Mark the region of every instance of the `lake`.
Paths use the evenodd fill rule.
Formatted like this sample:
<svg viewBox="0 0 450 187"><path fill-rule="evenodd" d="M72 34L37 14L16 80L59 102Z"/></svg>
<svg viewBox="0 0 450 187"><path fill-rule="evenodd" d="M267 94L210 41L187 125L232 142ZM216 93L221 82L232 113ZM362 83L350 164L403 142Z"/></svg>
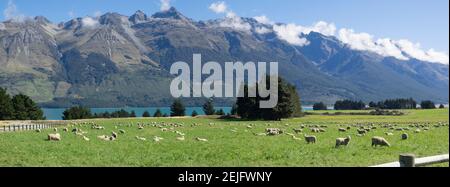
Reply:
<svg viewBox="0 0 450 187"><path fill-rule="evenodd" d="M170 107L128 107L124 108L91 108L91 112L94 114L95 113L114 112L123 109L127 111L128 112L135 111L136 114L139 118L146 111L148 111L152 116L158 108L164 114L170 115ZM67 109L65 108L42 108L42 109L47 120L62 120L63 112ZM186 115L191 115L193 111L195 111L200 115L204 115L204 113L202 109L202 107L186 107ZM215 107L216 110L222 109L226 114L231 112L231 107ZM312 107L303 107L304 112L305 111L312 110Z"/></svg>

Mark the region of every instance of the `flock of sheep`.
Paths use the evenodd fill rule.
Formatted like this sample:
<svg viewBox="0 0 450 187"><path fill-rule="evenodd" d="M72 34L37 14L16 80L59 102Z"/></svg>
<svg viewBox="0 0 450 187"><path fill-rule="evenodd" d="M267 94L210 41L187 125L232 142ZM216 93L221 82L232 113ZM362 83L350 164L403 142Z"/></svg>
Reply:
<svg viewBox="0 0 450 187"><path fill-rule="evenodd" d="M97 139L104 141L115 141L119 138L119 134L124 134L127 132L123 129L119 129L119 127L122 128L126 127L131 128L136 127L139 131L147 127L159 128L163 132L172 132L177 134L176 140L181 141L186 141L185 133L175 130L176 127L183 127L185 124L177 123L158 123L154 122L150 123L146 123L146 124L138 122L135 126L133 123L125 124L119 124L113 127L120 133L112 131L110 135L103 135L97 136ZM68 128L72 128L70 132L77 136L83 137L81 138L86 141L91 141L86 135L88 132L81 130L81 128L86 128L90 127L91 130L100 130L98 131L106 130L106 128L97 124L93 122L85 122L81 123L73 123L62 129L63 132L70 133ZM58 131L58 128L54 128L53 130L55 133L48 134L48 141L61 141L62 139L61 135ZM151 139L155 142L159 142L165 139L159 136L155 136ZM195 137L194 140L201 142L206 142L209 141L205 138ZM147 141L147 138L138 136L135 136L135 139L141 141ZM35 131L39 133L42 131L39 129ZM198 124L194 124L191 126L195 126Z"/></svg>
<svg viewBox="0 0 450 187"><path fill-rule="evenodd" d="M356 136L360 137L364 136L371 131L375 130L379 128L384 130L386 136L394 136L394 131L398 131L401 132L401 139L406 140L409 138L408 131L411 131L415 133L425 132L431 129L429 128L449 127L448 121L447 123L440 122L436 124L426 123L418 124L411 124L406 127L402 127L397 124L380 124L376 125L372 123L368 124L360 124L346 125L338 124L338 132L345 133L351 133L352 129L355 129ZM302 124L297 128L293 128L291 134L287 129L273 128L266 128L264 133L253 133L254 135L261 136L274 136L284 134L291 136L295 140L301 140L294 134L300 134L309 129L310 133L314 133L318 134L327 132L328 125L306 125ZM375 147L378 146L385 146L390 147L391 145L384 137L376 136L371 137L371 146ZM352 139L350 135L345 136L347 137L340 137L336 138L335 147L336 148L343 146L348 146ZM304 133L303 135L304 139L307 144L315 144L318 140L317 136ZM285 124L285 126L290 126L289 124ZM272 124L265 124L269 126Z"/></svg>
<svg viewBox="0 0 450 187"><path fill-rule="evenodd" d="M448 122L444 123L440 122L436 124L426 123L420 123L403 126L396 124L372 124L374 123L344 125L342 124L337 124L337 132L344 134L348 134L344 137L340 137L336 138L334 147L338 148L342 146L348 146L352 140L351 133L359 137L365 136L370 132L379 129L383 131L386 136L394 136L394 132L400 132L402 140L407 140L409 136L408 132L418 133L425 132L433 128L449 127ZM298 125L290 130L286 130L292 125L285 124L285 128L266 128L265 132L257 133L251 132L257 136L276 136L284 134L290 136L295 140L300 140L304 139L307 144L315 144L318 140L317 136L329 130L328 125L315 125L311 124L307 125L303 124ZM113 127L120 133L113 131L108 135L103 135L97 136L97 139L103 141L114 141L118 140L120 134L124 134L127 132L122 128L136 128L140 130L147 128L156 128L165 133L175 133L177 141L185 141L186 134L177 130L179 127L183 127L184 123L167 123L163 122L159 123L155 122L147 123L138 122L135 126L133 123L125 124L117 124ZM90 141L90 139L86 136L88 132L81 130L81 128L90 128L91 130L106 131L105 127L99 125L92 122L84 122L82 123L73 123L62 129L63 132L69 133L69 128L71 128L70 132L86 141ZM373 136L371 139L371 146L375 147L378 146L392 146L385 137L377 136ZM48 141L61 141L62 137L57 128L54 128L55 133L48 134ZM193 139L199 142L209 142L206 138L195 137ZM161 137L155 136L151 139L155 142L159 142L165 139ZM136 136L135 139L139 141L148 141L145 137ZM202 125L202 124L193 123L189 126L194 127ZM250 129L255 128L255 124L251 124L246 127ZM237 132L239 129L231 129L232 132ZM210 123L209 126L214 126L214 123ZM271 126L274 124L268 123L267 126ZM42 132L38 128L37 132ZM296 137L298 136L303 136L303 138ZM310 131L307 135L306 131Z"/></svg>

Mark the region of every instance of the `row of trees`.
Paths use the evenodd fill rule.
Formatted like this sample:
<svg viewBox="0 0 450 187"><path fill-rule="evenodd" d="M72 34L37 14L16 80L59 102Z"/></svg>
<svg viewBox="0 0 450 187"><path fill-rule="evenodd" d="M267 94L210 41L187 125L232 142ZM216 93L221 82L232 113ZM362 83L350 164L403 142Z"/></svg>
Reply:
<svg viewBox="0 0 450 187"><path fill-rule="evenodd" d="M414 99L410 98L406 99L402 98L398 99L388 99L383 101L375 102L370 102L369 105L370 108L387 109L416 109L417 107L417 103ZM366 109L366 105L364 102L360 101L344 100L340 100L342 101L336 101L334 105L334 109L337 110L361 110ZM420 107L423 109L435 109L436 107L435 103L431 101L427 100L420 103ZM322 102L318 103L313 104L313 110L327 110L327 106ZM444 108L444 105L440 104L439 108Z"/></svg>
<svg viewBox="0 0 450 187"><path fill-rule="evenodd" d="M335 110L362 110L366 108L366 104L365 103L361 101L343 100L341 101L336 101L334 107Z"/></svg>
<svg viewBox="0 0 450 187"><path fill-rule="evenodd" d="M0 88L0 120L41 120L45 119L43 112L31 98L26 95L22 94L15 95L12 97L8 94L6 89Z"/></svg>
<svg viewBox="0 0 450 187"><path fill-rule="evenodd" d="M417 103L414 99L411 98L407 99L399 98L401 99L388 99L384 101L380 101L376 103L375 102L371 102L369 103L369 107L373 108L388 109L416 109Z"/></svg>
<svg viewBox="0 0 450 187"><path fill-rule="evenodd" d="M63 112L63 119L66 120L84 119L105 118L130 118L137 117L135 111L133 111L129 112L123 109L110 113L111 112L95 113L93 115L90 109L86 107L76 106L77 107L72 107L68 109ZM167 115L162 113L161 109L157 109L153 115L153 117L168 117ZM152 115L147 111L145 111L142 116L143 117L151 117Z"/></svg>

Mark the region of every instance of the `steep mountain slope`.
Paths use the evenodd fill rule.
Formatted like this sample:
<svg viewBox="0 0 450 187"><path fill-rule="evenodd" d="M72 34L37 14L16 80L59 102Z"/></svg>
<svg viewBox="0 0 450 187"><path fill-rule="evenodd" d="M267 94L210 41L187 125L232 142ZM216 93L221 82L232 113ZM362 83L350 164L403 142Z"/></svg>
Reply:
<svg viewBox="0 0 450 187"><path fill-rule="evenodd" d="M3 23L0 29L0 86L5 87L13 94L21 92L30 95L45 106L68 106L76 104L101 107L167 105L171 102L169 86L173 76L168 73L172 63L179 61L191 63L193 53L202 54L202 62L212 61L223 62L237 61L270 62L279 62L279 74L298 87L304 103L323 101L330 103L343 98L368 100L378 100L397 97L413 97L419 100L430 99L440 102L448 102L448 65L424 62L413 59L404 61L389 57L383 57L370 52L353 50L335 38L312 32L304 37L310 41L309 45L301 47L292 45L280 39L272 32L261 32L261 28L271 29L269 25L262 24L251 18L241 18L242 23L248 25L249 30L223 26L225 20L195 21L186 17L175 9L171 9L148 16L140 10L130 17L114 13L108 13L96 18L78 18L58 25L54 25L41 16L21 23L8 21ZM196 105L198 100L189 100L191 105Z"/></svg>

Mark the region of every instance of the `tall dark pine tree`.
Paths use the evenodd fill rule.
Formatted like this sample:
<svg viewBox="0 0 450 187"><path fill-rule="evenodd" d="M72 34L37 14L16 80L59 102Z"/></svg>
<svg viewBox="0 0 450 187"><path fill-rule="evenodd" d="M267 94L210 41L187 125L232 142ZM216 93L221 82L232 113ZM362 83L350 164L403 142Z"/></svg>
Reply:
<svg viewBox="0 0 450 187"><path fill-rule="evenodd" d="M149 112L148 111L144 111L143 115L141 116L144 117L151 117Z"/></svg>
<svg viewBox="0 0 450 187"><path fill-rule="evenodd" d="M163 115L160 109L157 109L154 114L153 117L163 117Z"/></svg>
<svg viewBox="0 0 450 187"><path fill-rule="evenodd" d="M207 115L213 115L215 114L215 110L214 108L212 99L209 99L203 106L203 110L206 116Z"/></svg>
<svg viewBox="0 0 450 187"><path fill-rule="evenodd" d="M0 120L9 120L14 118L14 111L13 104L11 98L9 94L7 94L6 89L4 89L0 87Z"/></svg>
<svg viewBox="0 0 450 187"><path fill-rule="evenodd" d="M180 99L176 99L173 103L171 107L171 116L185 116L185 107L181 100Z"/></svg>
<svg viewBox="0 0 450 187"><path fill-rule="evenodd" d="M20 120L40 120L44 119L43 112L32 99L27 96L22 94L18 94L13 97L12 100L13 105L15 113L14 114L15 119Z"/></svg>

